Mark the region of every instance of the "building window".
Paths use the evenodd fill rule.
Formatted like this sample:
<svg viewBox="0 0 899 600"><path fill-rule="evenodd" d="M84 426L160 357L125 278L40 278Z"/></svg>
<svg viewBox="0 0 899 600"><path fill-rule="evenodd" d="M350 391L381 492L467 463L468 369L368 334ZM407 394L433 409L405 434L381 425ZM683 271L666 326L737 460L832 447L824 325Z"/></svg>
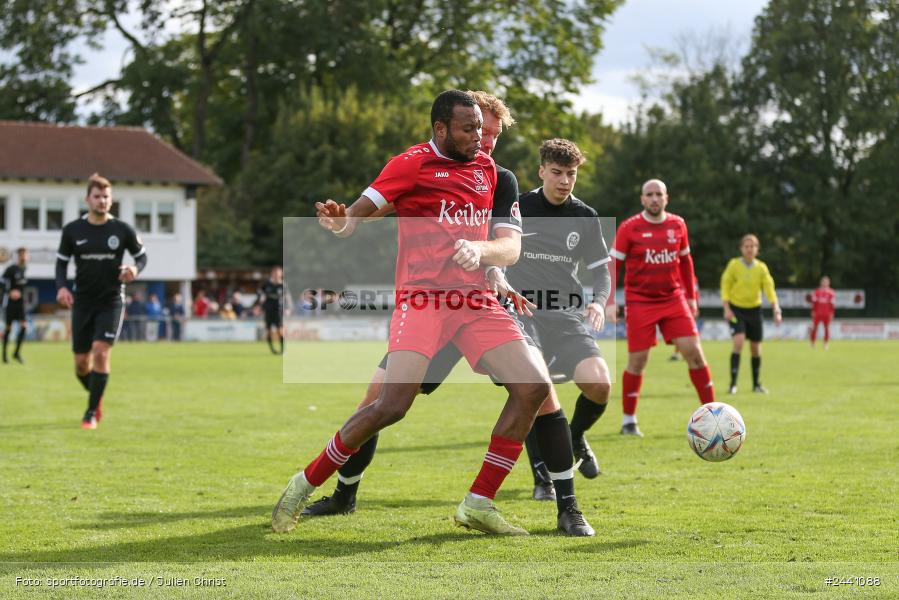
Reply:
<svg viewBox="0 0 899 600"><path fill-rule="evenodd" d="M51 231L58 231L62 229L64 216L65 201L60 199L48 199L46 202L46 230Z"/></svg>
<svg viewBox="0 0 899 600"><path fill-rule="evenodd" d="M23 199L22 206L22 229L25 231L35 231L40 230L40 199Z"/></svg>
<svg viewBox="0 0 899 600"><path fill-rule="evenodd" d="M157 205L157 229L158 233L174 233L175 229L174 224L174 212L175 210L174 203L170 202L159 202Z"/></svg>
<svg viewBox="0 0 899 600"><path fill-rule="evenodd" d="M134 224L137 231L143 233L150 233L152 230L152 203L148 201L136 201L134 210L135 216L135 222Z"/></svg>
<svg viewBox="0 0 899 600"><path fill-rule="evenodd" d="M7 201L5 197L0 197L0 231L5 230L6 228L6 207Z"/></svg>

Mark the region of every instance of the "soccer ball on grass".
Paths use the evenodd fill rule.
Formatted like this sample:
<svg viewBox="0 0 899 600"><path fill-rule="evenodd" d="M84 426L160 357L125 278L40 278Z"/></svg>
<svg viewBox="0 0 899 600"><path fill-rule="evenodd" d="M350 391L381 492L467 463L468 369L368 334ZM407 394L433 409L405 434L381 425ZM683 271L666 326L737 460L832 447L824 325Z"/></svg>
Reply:
<svg viewBox="0 0 899 600"><path fill-rule="evenodd" d="M687 438L691 447L700 458L713 462L720 462L730 459L741 448L746 436L746 427L741 415L734 407L722 402L711 402L700 407L691 415L687 428Z"/></svg>

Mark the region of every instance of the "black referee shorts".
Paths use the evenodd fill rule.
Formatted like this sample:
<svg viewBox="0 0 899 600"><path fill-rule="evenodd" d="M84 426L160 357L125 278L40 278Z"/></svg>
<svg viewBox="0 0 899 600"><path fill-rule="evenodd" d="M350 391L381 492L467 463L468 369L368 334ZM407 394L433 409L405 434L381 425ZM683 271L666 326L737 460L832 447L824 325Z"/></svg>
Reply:
<svg viewBox="0 0 899 600"><path fill-rule="evenodd" d="M542 353L551 375L563 375L567 381L573 378L575 369L581 361L595 357L601 358L602 354L595 341L584 322L583 314L564 311L536 311L532 317L524 316L519 317L526 335L532 338Z"/></svg>
<svg viewBox="0 0 899 600"><path fill-rule="evenodd" d="M24 299L21 298L17 300L11 300L7 299L5 314L5 320L7 327L14 322L26 321Z"/></svg>
<svg viewBox="0 0 899 600"><path fill-rule="evenodd" d="M273 327L280 328L283 326L283 316L281 310L277 307L273 309L266 308L264 311L265 328L267 330Z"/></svg>
<svg viewBox="0 0 899 600"><path fill-rule="evenodd" d="M90 352L93 341L101 341L113 345L120 334L124 315L124 304L120 299L111 303L103 303L94 305L76 302L72 310L72 343L73 353L82 354Z"/></svg>
<svg viewBox="0 0 899 600"><path fill-rule="evenodd" d="M729 323L732 336L745 333L747 339L753 342L761 342L763 339L763 328L762 311L761 306L750 308L743 308L735 306L731 303L731 309L735 316L733 320Z"/></svg>

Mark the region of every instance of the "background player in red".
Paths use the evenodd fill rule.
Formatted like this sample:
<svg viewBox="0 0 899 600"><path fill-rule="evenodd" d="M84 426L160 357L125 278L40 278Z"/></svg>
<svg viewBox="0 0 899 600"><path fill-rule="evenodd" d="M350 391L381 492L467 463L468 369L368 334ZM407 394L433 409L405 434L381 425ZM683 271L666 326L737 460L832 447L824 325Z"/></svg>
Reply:
<svg viewBox="0 0 899 600"><path fill-rule="evenodd" d="M331 217L342 226L333 232L340 237L351 235L358 223L389 202L393 204L399 217L396 283L398 303L391 322L386 377L377 401L355 412L316 459L293 477L272 512L272 528L278 533L292 530L315 489L329 478L375 433L404 417L419 390L432 356L452 340L472 366L491 374L504 383L510 395L496 425L480 473L454 516L457 524L489 533L522 535L528 532L506 522L493 505L493 498L523 449L523 441L550 387L548 374L527 348L521 331L492 294L485 293L486 279L480 263L512 264L518 255L500 256L507 246L500 240L486 241L497 173L492 159L480 150L482 113L472 96L453 89L436 97L431 112L433 137L429 143L418 144L391 160L372 184L349 209L332 201L316 204L320 217ZM463 310L447 309L454 293L477 294L477 308L466 302Z"/></svg>
<svg viewBox="0 0 899 600"><path fill-rule="evenodd" d="M642 437L635 414L642 383L642 374L647 364L650 350L656 343L656 329L660 329L665 341L673 343L680 351L688 365L690 377L702 404L714 401L714 389L709 368L702 350L695 321L698 310L693 277L693 268L686 223L680 216L666 212L668 201L667 188L661 180L653 179L643 184L641 198L644 211L624 221L619 227L610 255L625 266L625 312L628 348L628 362L622 378L623 417L621 434ZM613 293L607 308L607 319L613 322L618 318ZM611 272L618 274L617 266Z"/></svg>
<svg viewBox="0 0 899 600"><path fill-rule="evenodd" d="M835 295L833 290L830 286L830 279L826 276L822 276L819 287L812 292L809 297L812 307L812 324L810 332L810 341L813 348L816 342L818 325L823 325L824 336L823 340L824 350L828 348L830 336L829 331L829 327L835 313Z"/></svg>

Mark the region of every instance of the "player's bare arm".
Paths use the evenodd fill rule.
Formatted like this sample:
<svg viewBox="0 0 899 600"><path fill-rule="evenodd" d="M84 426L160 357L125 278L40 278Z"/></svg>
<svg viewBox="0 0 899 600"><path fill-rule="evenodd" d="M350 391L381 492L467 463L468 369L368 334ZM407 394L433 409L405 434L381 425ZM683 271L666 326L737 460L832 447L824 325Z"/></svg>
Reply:
<svg viewBox="0 0 899 600"><path fill-rule="evenodd" d="M495 239L487 241L458 240L455 245L456 253L452 259L467 271L472 271L478 268L483 264L498 266L508 266L516 263L520 255L521 247L521 232L508 228L501 228L496 231Z"/></svg>

